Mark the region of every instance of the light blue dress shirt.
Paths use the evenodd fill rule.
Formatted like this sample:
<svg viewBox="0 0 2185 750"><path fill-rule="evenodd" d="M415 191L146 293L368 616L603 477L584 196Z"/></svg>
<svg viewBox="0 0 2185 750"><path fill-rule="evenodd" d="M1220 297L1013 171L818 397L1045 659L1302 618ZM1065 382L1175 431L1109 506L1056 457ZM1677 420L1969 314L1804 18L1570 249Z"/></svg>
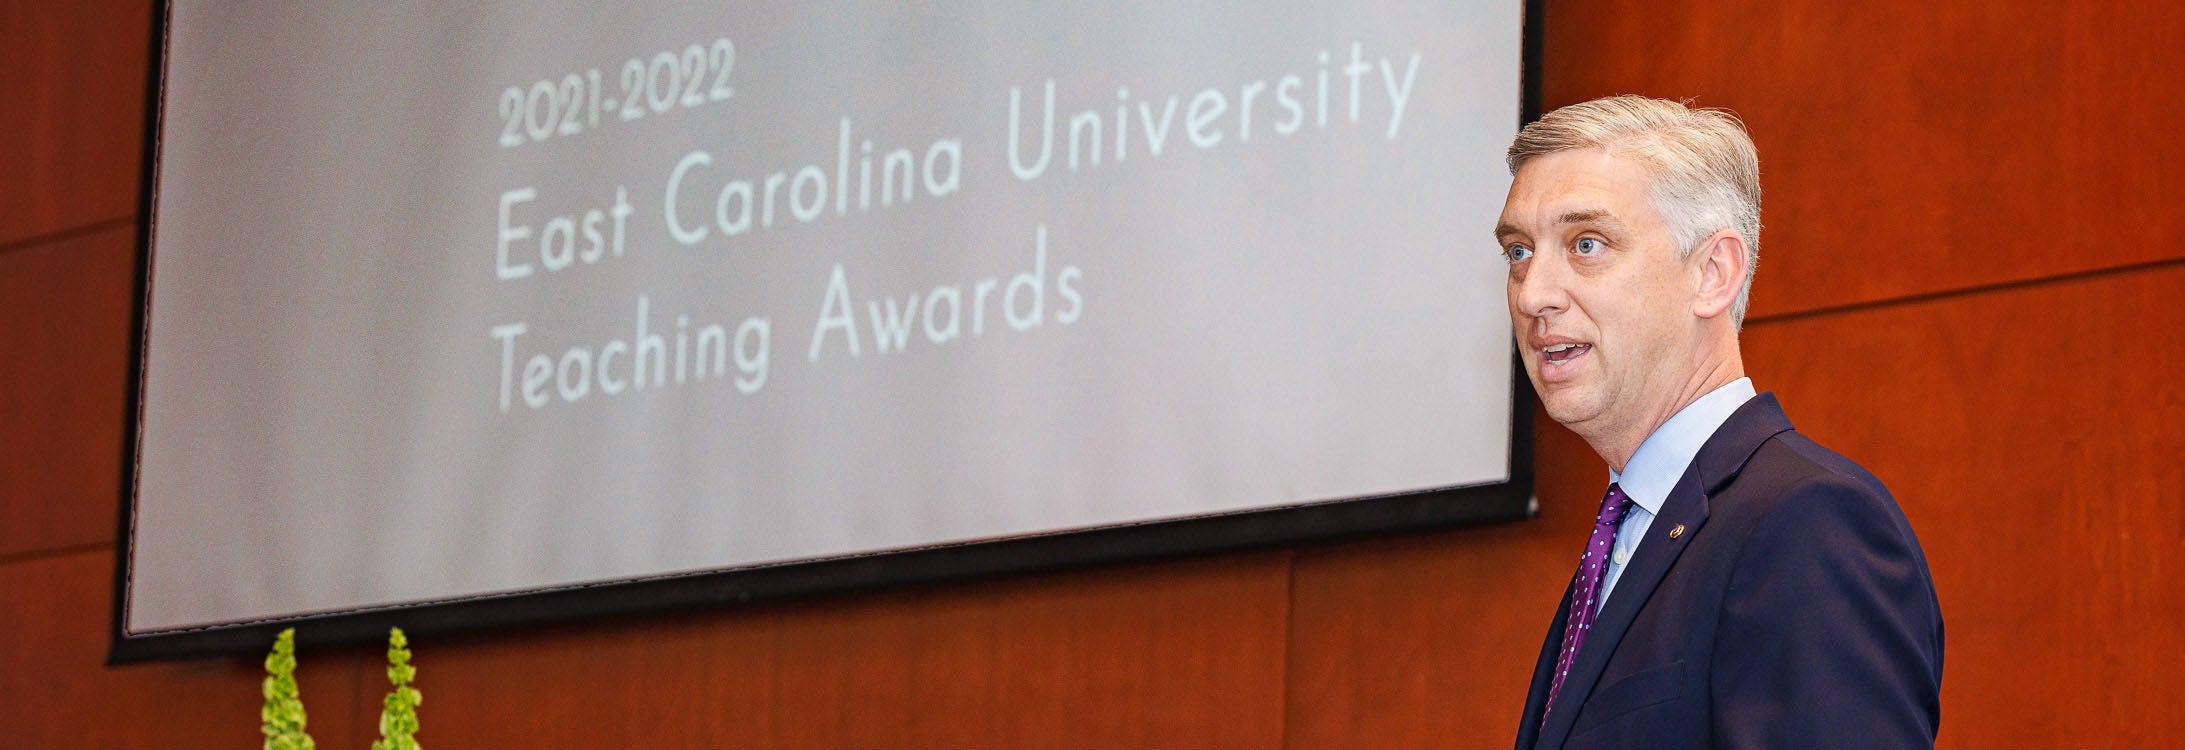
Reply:
<svg viewBox="0 0 2185 750"><path fill-rule="evenodd" d="M1618 484L1634 505L1622 521L1614 543L1596 607L1604 606L1626 566L1642 541L1670 491L1682 477L1700 449L1736 410L1757 394L1750 378L1741 378L1706 394L1671 417L1644 441L1621 472L1611 471L1610 482Z"/></svg>

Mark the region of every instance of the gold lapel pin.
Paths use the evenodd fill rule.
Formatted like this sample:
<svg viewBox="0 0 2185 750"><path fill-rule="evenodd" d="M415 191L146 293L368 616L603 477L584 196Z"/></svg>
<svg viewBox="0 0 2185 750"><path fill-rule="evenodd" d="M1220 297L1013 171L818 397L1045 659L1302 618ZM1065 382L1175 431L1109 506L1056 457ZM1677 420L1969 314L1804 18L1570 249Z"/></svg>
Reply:
<svg viewBox="0 0 2185 750"><path fill-rule="evenodd" d="M1676 539L1682 536L1686 529L1685 525L1679 524L1673 527L1668 533L1668 537L1671 539Z"/></svg>

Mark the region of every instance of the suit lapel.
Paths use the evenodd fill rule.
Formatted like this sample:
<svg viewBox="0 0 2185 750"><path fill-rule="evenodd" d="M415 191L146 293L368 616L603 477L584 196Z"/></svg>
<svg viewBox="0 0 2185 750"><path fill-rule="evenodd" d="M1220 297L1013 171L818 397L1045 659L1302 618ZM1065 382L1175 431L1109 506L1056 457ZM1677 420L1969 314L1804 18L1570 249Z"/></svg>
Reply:
<svg viewBox="0 0 2185 750"><path fill-rule="evenodd" d="M1671 492L1634 555L1594 621L1556 700L1561 702L1549 709L1538 748L1559 748L1570 731L1582 705L1592 691L1608 661L1643 605L1687 544L1701 533L1708 513L1706 496L1697 490L1689 472ZM1666 532L1680 524L1687 528L1677 539L1669 539Z"/></svg>
<svg viewBox="0 0 2185 750"><path fill-rule="evenodd" d="M1519 727L1517 747L1521 750L1533 747L1538 741L1542 715L1557 659L1564 630L1575 589L1576 578L1575 572L1551 621L1547 636L1537 659L1533 677Z"/></svg>
<svg viewBox="0 0 2185 750"><path fill-rule="evenodd" d="M1730 482L1764 441L1791 428L1772 394L1762 393L1738 409L1703 446L1667 498L1595 620L1558 696L1560 709L1550 706L1536 748L1560 748L1614 651L1649 598L1686 547L1702 533L1709 515L1709 496ZM1682 525L1685 530L1672 540L1668 532Z"/></svg>

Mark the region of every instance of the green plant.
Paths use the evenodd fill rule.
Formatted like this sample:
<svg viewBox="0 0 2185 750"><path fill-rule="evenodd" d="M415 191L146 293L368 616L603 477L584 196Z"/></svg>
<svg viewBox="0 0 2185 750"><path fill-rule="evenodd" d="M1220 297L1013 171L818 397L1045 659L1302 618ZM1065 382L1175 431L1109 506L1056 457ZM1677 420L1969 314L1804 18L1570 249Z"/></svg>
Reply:
<svg viewBox="0 0 2185 750"><path fill-rule="evenodd" d="M393 688L384 700L383 709L379 724L381 739L373 743L372 750L419 750L420 746L413 736L420 728L416 710L421 701L421 692L411 686L417 672L410 664L410 653L406 636L398 627L390 631L387 674Z"/></svg>
<svg viewBox="0 0 2185 750"><path fill-rule="evenodd" d="M294 653L294 630L290 627L279 634L270 653L264 662L268 675L263 682L262 693L265 701L261 713L265 750L315 750L315 742L306 730L306 715L294 673L297 663Z"/></svg>

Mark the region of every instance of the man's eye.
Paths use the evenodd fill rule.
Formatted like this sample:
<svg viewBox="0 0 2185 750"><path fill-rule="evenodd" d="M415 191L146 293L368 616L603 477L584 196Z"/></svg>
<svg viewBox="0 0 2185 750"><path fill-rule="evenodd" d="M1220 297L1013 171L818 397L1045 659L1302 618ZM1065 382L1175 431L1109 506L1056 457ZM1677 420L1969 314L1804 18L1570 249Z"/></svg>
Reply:
<svg viewBox="0 0 2185 750"><path fill-rule="evenodd" d="M1606 248L1598 238L1586 237L1578 240L1574 246L1574 250L1577 254L1584 255L1593 255Z"/></svg>
<svg viewBox="0 0 2185 750"><path fill-rule="evenodd" d="M1504 253L1507 260L1513 263L1519 262L1530 258L1533 251L1528 247L1521 244L1513 244L1506 247Z"/></svg>

